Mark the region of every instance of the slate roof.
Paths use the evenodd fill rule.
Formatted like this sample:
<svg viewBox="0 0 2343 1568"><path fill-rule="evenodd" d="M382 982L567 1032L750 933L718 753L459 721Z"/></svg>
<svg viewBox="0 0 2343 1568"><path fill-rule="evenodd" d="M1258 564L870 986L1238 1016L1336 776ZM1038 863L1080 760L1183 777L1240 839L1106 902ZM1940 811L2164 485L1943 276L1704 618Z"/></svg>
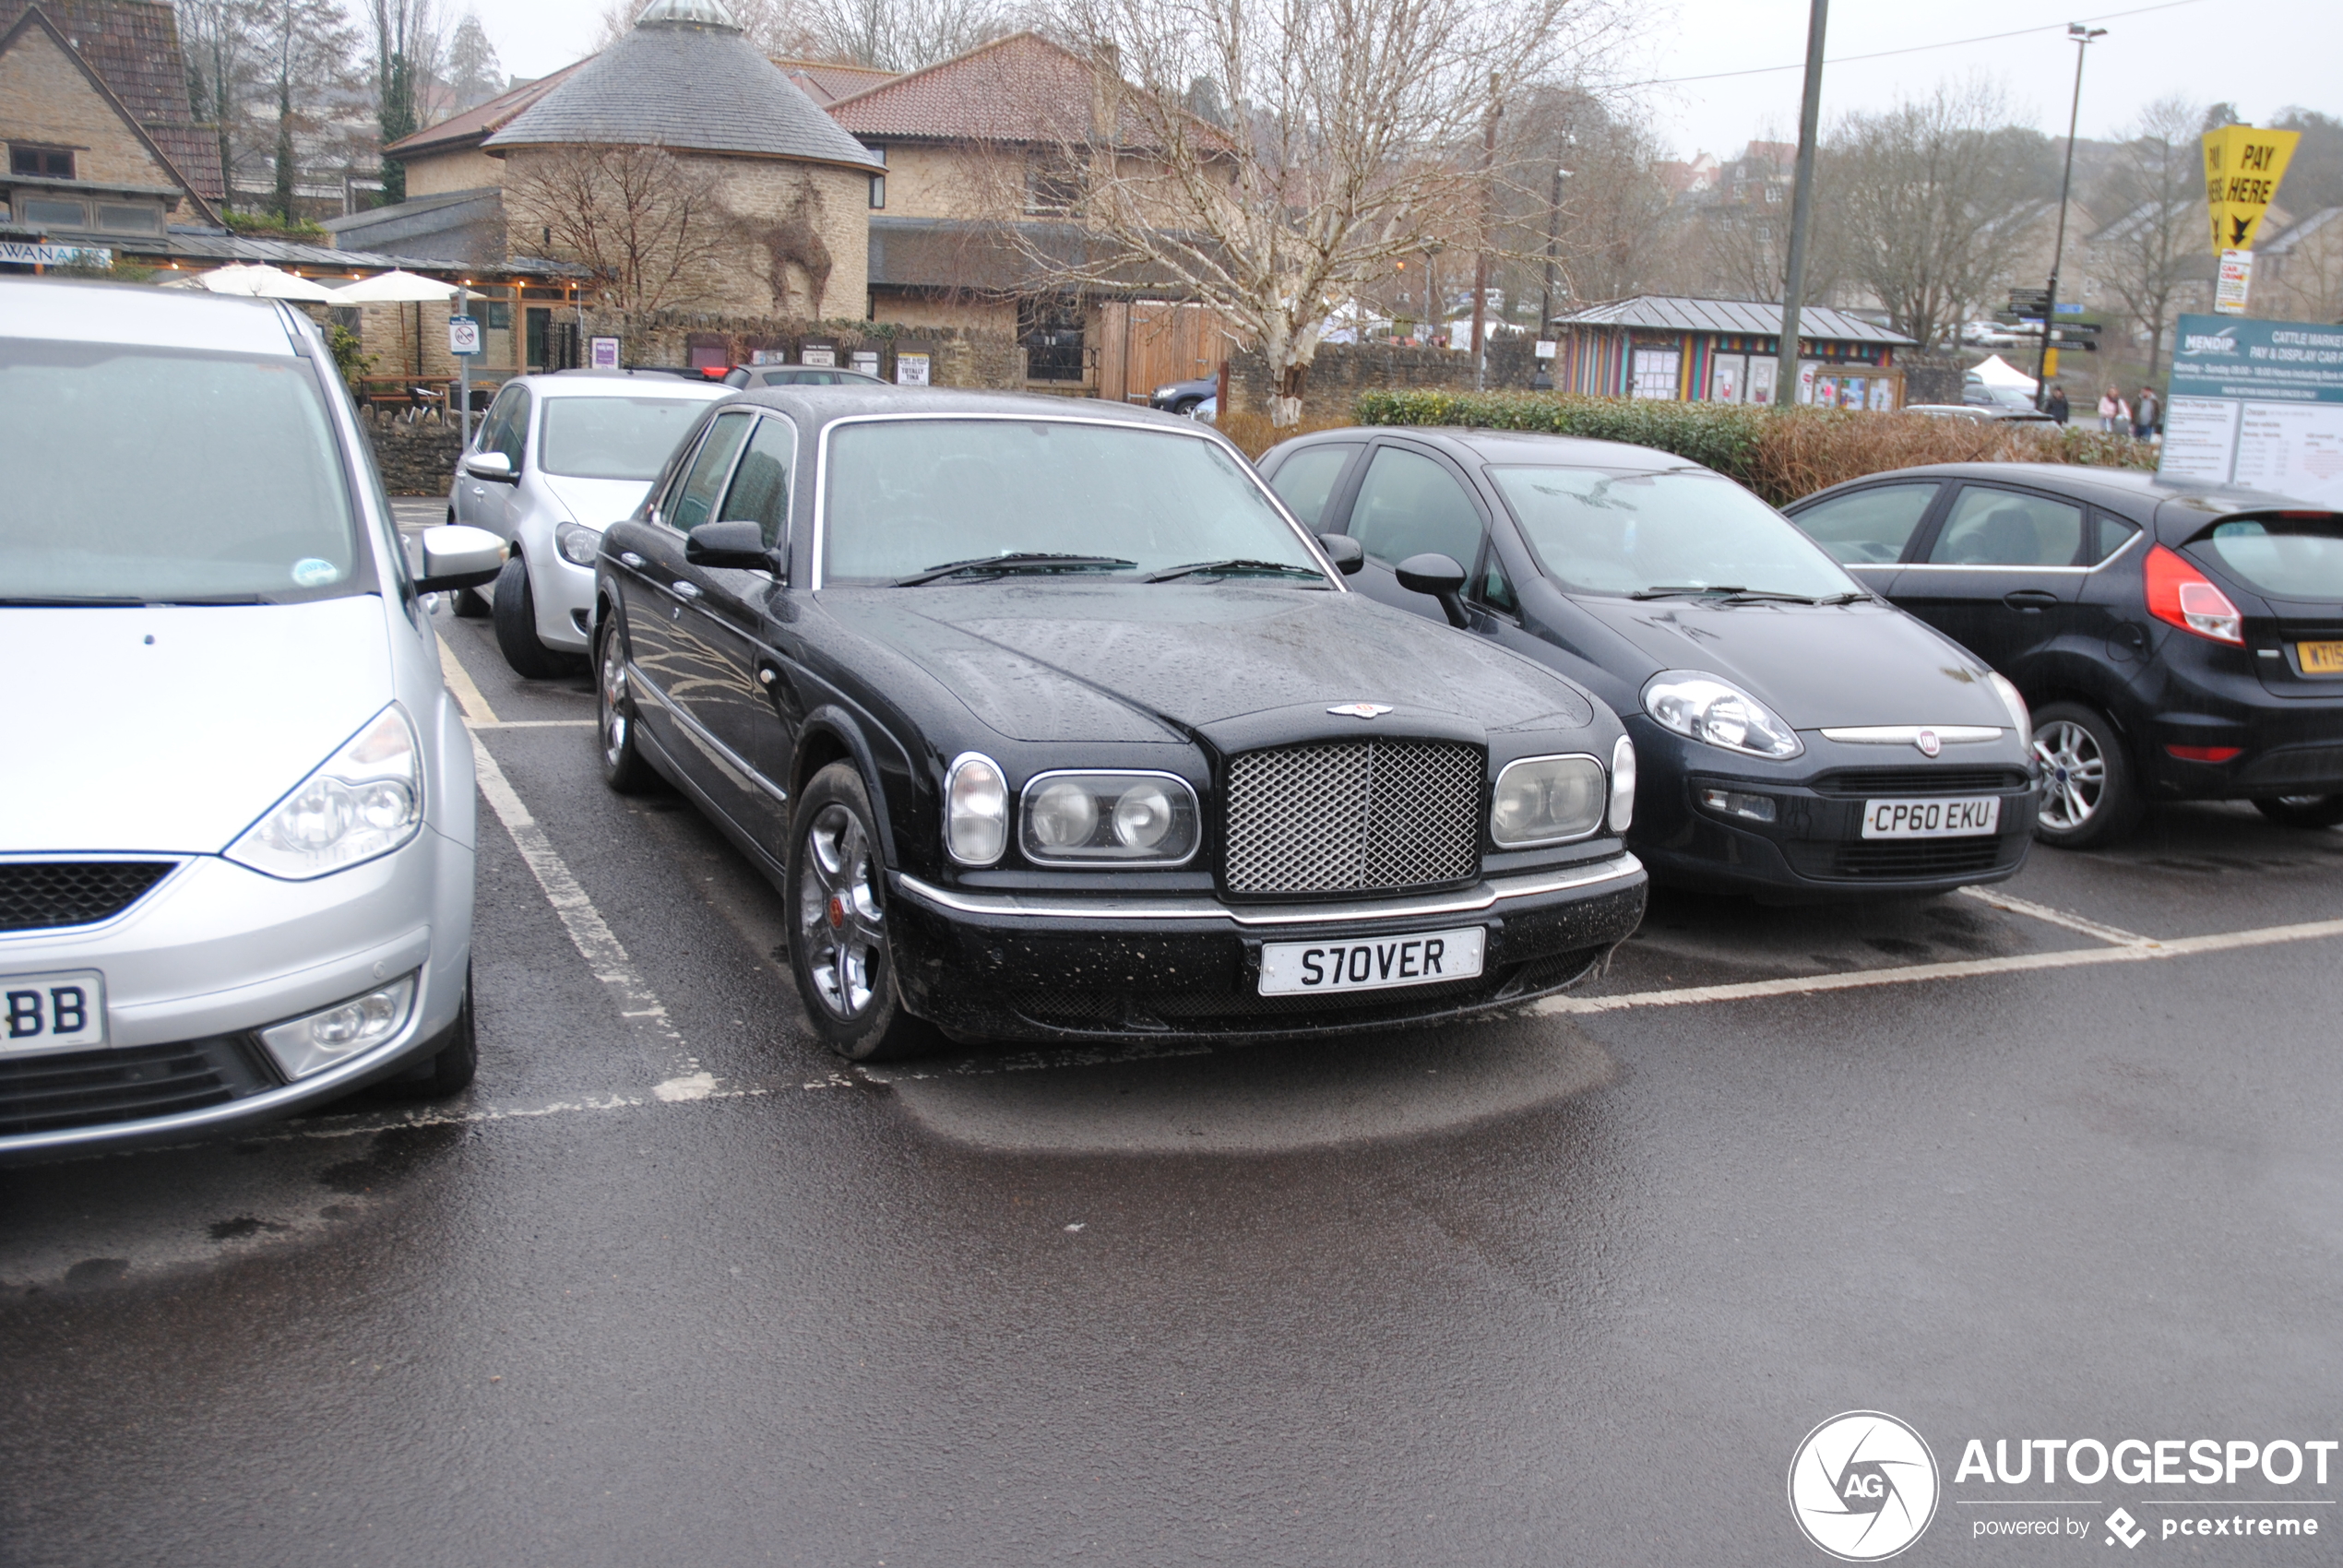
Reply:
<svg viewBox="0 0 2343 1568"><path fill-rule="evenodd" d="M585 65L482 144L492 152L515 147L561 145L639 145L840 165L876 173L884 166L750 43L738 27L718 23L662 20L657 5L626 36Z"/></svg>
<svg viewBox="0 0 2343 1568"><path fill-rule="evenodd" d="M0 35L6 35L36 5L187 181L194 194L213 203L222 198L223 189L216 133L195 121L172 6L164 0L0 0Z"/></svg>
<svg viewBox="0 0 2343 1568"><path fill-rule="evenodd" d="M1561 324L1744 335L1779 335L1782 309L1778 303L1658 296L1641 296L1575 312L1558 318ZM1801 307L1799 335L1805 339L1917 346L1912 339L1827 307L1806 305Z"/></svg>
<svg viewBox="0 0 2343 1568"><path fill-rule="evenodd" d="M511 88L505 92L389 145L385 150L393 156L416 157L476 146L531 107L593 59L591 55L549 75Z"/></svg>

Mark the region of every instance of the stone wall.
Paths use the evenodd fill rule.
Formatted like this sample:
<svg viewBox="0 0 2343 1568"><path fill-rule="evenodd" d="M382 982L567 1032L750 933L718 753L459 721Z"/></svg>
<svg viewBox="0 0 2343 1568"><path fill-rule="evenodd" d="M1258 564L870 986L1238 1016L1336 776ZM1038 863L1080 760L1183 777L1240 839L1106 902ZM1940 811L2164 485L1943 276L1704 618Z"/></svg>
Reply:
<svg viewBox="0 0 2343 1568"><path fill-rule="evenodd" d="M1325 344L1318 348L1303 387L1303 420L1309 422L1347 421L1359 393L1384 388L1471 390L1475 382L1470 353L1433 348ZM1487 390L1528 390L1536 371L1534 343L1527 337L1492 337L1487 345ZM1257 350L1239 350L1229 361L1229 402L1231 410L1268 417L1271 383L1266 360Z"/></svg>
<svg viewBox="0 0 2343 1568"><path fill-rule="evenodd" d="M446 496L463 442L458 425L426 419L411 423L398 418L361 410L360 422L389 494L400 496Z"/></svg>
<svg viewBox="0 0 2343 1568"><path fill-rule="evenodd" d="M639 315L588 309L584 338L618 337L622 363L675 367L689 364L695 341L712 348L711 339L720 339L728 362L746 364L757 350L784 353L790 362L799 362L807 339L836 343L838 364L850 366L852 350L877 351L882 377L893 380L895 345L923 344L932 356L932 384L973 388L1002 388L1017 386L1023 362L1012 331L898 323L815 321L787 315L723 315L665 311Z"/></svg>

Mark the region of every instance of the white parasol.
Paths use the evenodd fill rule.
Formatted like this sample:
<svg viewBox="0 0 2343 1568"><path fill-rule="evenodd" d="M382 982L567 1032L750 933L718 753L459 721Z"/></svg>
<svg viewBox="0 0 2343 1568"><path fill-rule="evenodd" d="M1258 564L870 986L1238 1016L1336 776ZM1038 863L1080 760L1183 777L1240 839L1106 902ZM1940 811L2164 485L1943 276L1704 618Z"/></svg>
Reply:
<svg viewBox="0 0 2343 1568"><path fill-rule="evenodd" d="M457 286L399 269L394 269L338 289L328 296L335 303L348 305L386 303L430 303L448 301L457 293Z"/></svg>
<svg viewBox="0 0 2343 1568"><path fill-rule="evenodd" d="M235 264L201 273L196 279L202 288L216 293L312 303L336 303L339 297L334 291L271 266Z"/></svg>

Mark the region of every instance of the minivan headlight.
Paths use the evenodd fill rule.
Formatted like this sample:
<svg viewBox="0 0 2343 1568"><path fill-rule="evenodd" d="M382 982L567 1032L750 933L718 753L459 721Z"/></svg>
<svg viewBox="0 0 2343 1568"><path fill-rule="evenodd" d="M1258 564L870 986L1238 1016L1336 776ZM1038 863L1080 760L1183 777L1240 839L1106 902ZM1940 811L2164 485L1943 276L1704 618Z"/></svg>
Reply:
<svg viewBox="0 0 2343 1568"><path fill-rule="evenodd" d="M226 851L227 858L272 876L292 880L312 879L378 858L403 846L420 832L423 814L422 755L414 729L401 707L393 702L242 835Z"/></svg>
<svg viewBox="0 0 2343 1568"><path fill-rule="evenodd" d="M946 778L946 848L957 864L986 867L998 860L1006 847L1008 795L1005 778L997 764L981 754L969 753L954 760Z"/></svg>
<svg viewBox="0 0 2343 1568"><path fill-rule="evenodd" d="M1558 842L1589 834L1602 823L1607 804L1604 771L1600 760L1588 754L1519 758L1502 769L1493 792L1491 823L1492 840L1504 849L1520 849Z"/></svg>
<svg viewBox="0 0 2343 1568"><path fill-rule="evenodd" d="M1795 732L1750 695L1713 675L1699 671L1668 671L1651 679L1642 695L1647 713L1667 730L1723 749L1776 760L1794 759L1804 748Z"/></svg>
<svg viewBox="0 0 2343 1568"><path fill-rule="evenodd" d="M1193 789L1179 777L1160 772L1053 772L1036 776L1025 788L1020 848L1027 858L1039 862L1091 862L1178 864L1193 855L1200 837L1200 816Z"/></svg>

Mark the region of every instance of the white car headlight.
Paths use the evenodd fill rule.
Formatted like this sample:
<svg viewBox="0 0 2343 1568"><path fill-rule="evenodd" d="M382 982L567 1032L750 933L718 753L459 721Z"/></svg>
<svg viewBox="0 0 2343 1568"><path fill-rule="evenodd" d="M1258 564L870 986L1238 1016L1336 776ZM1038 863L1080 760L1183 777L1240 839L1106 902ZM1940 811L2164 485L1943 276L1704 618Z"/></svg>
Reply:
<svg viewBox="0 0 2343 1568"><path fill-rule="evenodd" d="M576 565L590 568L595 564L602 535L601 530L572 522L565 522L557 526L554 531L555 548L562 558Z"/></svg>
<svg viewBox="0 0 2343 1568"><path fill-rule="evenodd" d="M412 724L396 702L386 708L246 831L226 851L227 858L275 877L306 881L391 853L413 838L422 827L424 803L421 749Z"/></svg>
<svg viewBox="0 0 2343 1568"><path fill-rule="evenodd" d="M2022 695L2013 683L1998 672L1990 672L1988 680L2008 710L2021 742L2030 746L2032 735L2029 709Z"/></svg>
<svg viewBox="0 0 2343 1568"><path fill-rule="evenodd" d="M1590 833L1601 824L1607 805L1603 767L1596 757L1583 754L1526 758L1510 763L1501 772L1493 792L1491 823L1491 837L1501 848L1516 849L1563 841Z"/></svg>
<svg viewBox="0 0 2343 1568"><path fill-rule="evenodd" d="M1642 695L1647 713L1662 726L1677 733L1727 750L1778 760L1795 758L1804 748L1795 732L1752 696L1717 677L1699 671L1670 671L1652 678Z"/></svg>
<svg viewBox="0 0 2343 1568"><path fill-rule="evenodd" d="M1163 864L1181 864L1194 853L1200 837L1200 816L1192 787L1175 776L1162 773L1102 771L1043 774L1029 780L1024 790L1022 851L1030 860L1043 863L1066 861Z"/></svg>
<svg viewBox="0 0 2343 1568"><path fill-rule="evenodd" d="M1636 754L1631 739L1623 734L1613 746L1608 825L1614 835L1625 835L1633 822L1637 775Z"/></svg>
<svg viewBox="0 0 2343 1568"><path fill-rule="evenodd" d="M967 866L987 866L997 861L1006 848L1009 797L1005 777L996 763L980 754L969 753L957 757L948 769L946 783L946 847L954 861Z"/></svg>

